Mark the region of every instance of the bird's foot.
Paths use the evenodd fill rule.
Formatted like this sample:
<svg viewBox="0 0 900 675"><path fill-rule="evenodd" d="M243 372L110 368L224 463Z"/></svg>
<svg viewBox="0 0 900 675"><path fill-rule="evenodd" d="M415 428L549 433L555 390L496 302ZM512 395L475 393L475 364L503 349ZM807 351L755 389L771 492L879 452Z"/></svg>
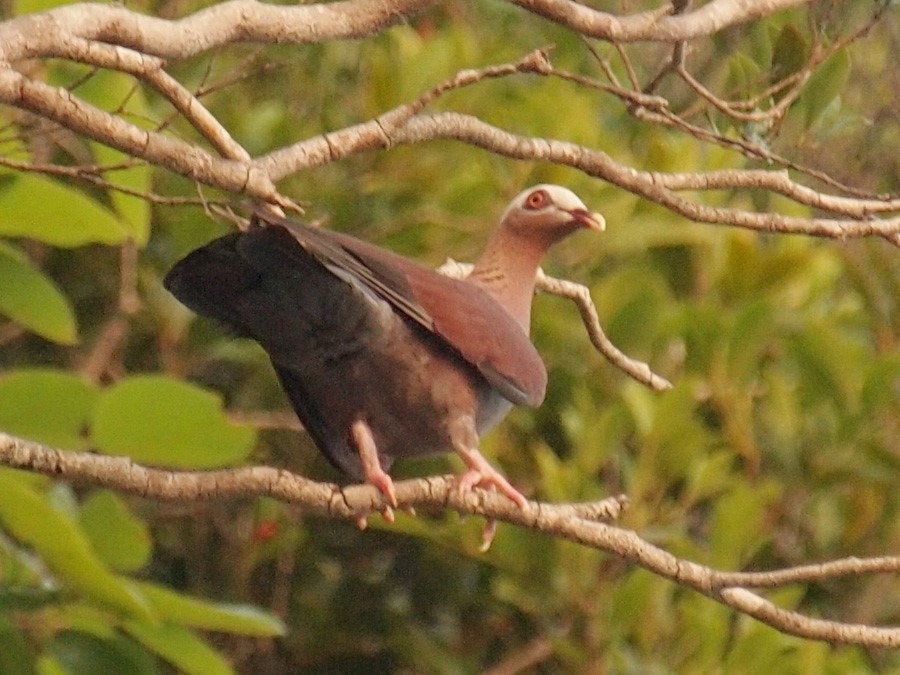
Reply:
<svg viewBox="0 0 900 675"><path fill-rule="evenodd" d="M473 451L469 451L462 455L464 460L469 467L467 471L458 478L459 491L463 493L470 491L473 487L496 488L523 509L527 503L527 499L515 488L508 481L504 476L487 462L477 449Z"/></svg>
<svg viewBox="0 0 900 675"><path fill-rule="evenodd" d="M389 524L393 524L395 520L393 509L389 506L385 505L380 512L385 522ZM361 515L357 518L356 523L359 530L366 530L368 526L367 517L371 511L367 511L364 515Z"/></svg>
<svg viewBox="0 0 900 675"><path fill-rule="evenodd" d="M387 502L381 512L384 519L389 524L394 522L393 508L398 506L393 480L383 469L380 463L377 449L371 429L363 419L358 419L351 425L351 434L357 449L360 459L366 483L373 485L383 494ZM365 518L360 518L358 522L359 528L364 529Z"/></svg>
<svg viewBox="0 0 900 675"><path fill-rule="evenodd" d="M492 518L488 518L485 523L482 533L482 542L478 552L486 553L490 548L495 537L497 528L497 521Z"/></svg>

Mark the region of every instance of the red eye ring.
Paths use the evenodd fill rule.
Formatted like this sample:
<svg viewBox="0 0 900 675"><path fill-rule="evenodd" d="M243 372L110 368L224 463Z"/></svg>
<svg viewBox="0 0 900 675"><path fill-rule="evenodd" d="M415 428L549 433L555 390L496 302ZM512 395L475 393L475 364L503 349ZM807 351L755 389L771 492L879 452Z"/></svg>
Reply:
<svg viewBox="0 0 900 675"><path fill-rule="evenodd" d="M528 195L525 201L525 205L527 209L536 210L542 208L548 203L548 196L545 190L536 190Z"/></svg>

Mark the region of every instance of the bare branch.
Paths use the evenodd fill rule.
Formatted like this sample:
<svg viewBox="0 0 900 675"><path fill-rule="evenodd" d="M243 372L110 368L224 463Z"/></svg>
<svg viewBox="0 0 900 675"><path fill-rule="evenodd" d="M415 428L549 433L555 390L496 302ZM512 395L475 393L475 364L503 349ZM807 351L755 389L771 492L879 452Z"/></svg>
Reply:
<svg viewBox="0 0 900 675"><path fill-rule="evenodd" d="M662 391L672 388L671 382L651 370L648 364L627 356L612 343L603 331L595 305L586 286L569 281L548 276L539 268L536 283L536 289L571 300L575 303L593 345L607 360L632 378L658 391ZM472 265L448 259L437 271L449 277L463 279L471 273Z"/></svg>
<svg viewBox="0 0 900 675"><path fill-rule="evenodd" d="M303 44L364 37L397 23L433 4L435 0L344 0L332 3L292 6L271 5L250 0L229 0L174 21L139 14L121 6L90 3L81 3L56 8L50 11L23 16L0 23L0 63L46 55L56 49L62 35L76 35L92 41L126 46L145 54L171 59L189 57L226 44L253 42Z"/></svg>
<svg viewBox="0 0 900 675"><path fill-rule="evenodd" d="M522 509L500 494L479 489L461 494L452 475L399 481L394 484L400 508L419 507L448 508L466 515L479 515L559 537L616 555L790 634L830 642L886 646L900 646L900 628L868 626L816 619L780 608L755 593L726 582L742 577L678 558L641 538L637 533L602 521L615 520L628 501L620 496L588 504L550 504L530 500ZM178 472L142 467L128 458L58 450L0 433L0 464L42 473L58 479L107 487L147 498L184 501L263 496L273 497L293 504L313 515L356 521L386 507L382 493L371 485L344 486L316 482L284 470L263 466L204 472ZM754 574L755 579L767 574L769 586L802 581L822 581L837 574L900 570L900 558L875 558L829 563L813 566Z"/></svg>
<svg viewBox="0 0 900 675"><path fill-rule="evenodd" d="M572 300L578 308L590 339L595 348L612 363L634 379L658 391L670 390L673 385L669 380L653 372L648 364L629 357L622 352L611 342L602 329L595 305L586 286L567 280L547 276L540 268L538 274L537 286L540 290Z"/></svg>
<svg viewBox="0 0 900 675"><path fill-rule="evenodd" d="M727 27L753 20L810 1L806 0L758 0L751 2L740 0L713 0L692 11L672 15L671 6L665 5L658 10L627 16L618 16L591 8L571 0L508 0L511 2L584 35L619 43L643 41L677 42L711 35Z"/></svg>
<svg viewBox="0 0 900 675"><path fill-rule="evenodd" d="M232 25L229 39L249 39L264 31L272 10L289 10L279 24L292 25L292 10L302 10L306 19L324 22L322 27L302 36L290 31L284 39L298 41L333 38L326 28L351 36L358 30L374 30L397 19L397 14L417 11L429 3L410 1L386 13L386 4L375 0L355 0L327 5L277 8L234 0L175 23L131 15L123 8L102 6L99 18L92 13L90 25L77 15L98 6L73 5L45 14L25 17L0 24L0 31L16 25L32 39L0 40L0 56L56 55L134 74L158 90L214 145L224 160L183 141L127 123L120 117L97 109L67 92L27 78L11 69L0 70L0 100L52 120L74 131L203 183L298 211L298 207L275 189L274 182L288 175L362 152L442 138L454 138L513 158L548 161L572 166L653 201L695 221L726 224L760 231L800 233L839 238L877 235L892 239L900 229L895 201L827 195L790 181L785 175L760 171L700 174L664 174L640 171L616 163L605 153L563 141L516 136L469 116L456 113L423 114L423 108L447 91L491 78L525 72L568 77L553 70L544 52L533 52L519 62L477 70L464 70L412 102L386 112L372 120L293 144L253 161L197 99L163 71L161 60L126 47L92 41L98 39L113 40L112 27L119 29L118 42L147 47L130 33L130 27L167 26L167 38L176 40L207 22L229 24L244 9L241 33ZM707 206L674 193L680 190L719 189L726 187L767 187L809 206L848 217L844 219L811 219ZM602 88L630 102L642 118L677 126L703 140L731 145L746 153L787 163L748 142L724 138L703 129L690 126L666 110L665 100L623 90L615 85ZM667 18L674 20L737 11L731 0L716 0L695 11ZM596 12L562 0L534 3L537 7ZM746 17L791 3L755 3ZM339 28L330 12L340 13ZM874 214L894 215L876 221ZM369 22L359 19L368 11Z"/></svg>
<svg viewBox="0 0 900 675"><path fill-rule="evenodd" d="M843 215L855 219L868 219L877 214L894 213L900 211L900 199L893 198L873 199L854 198L825 194L802 185L792 180L788 171L784 170L768 171L762 170L741 169L686 173L653 173L655 182L675 191L698 190L747 189L753 188L770 190L789 198L798 203L821 210Z"/></svg>
<svg viewBox="0 0 900 675"><path fill-rule="evenodd" d="M789 108L801 94L804 86L808 81L817 63L811 63L790 77L790 90L779 99L777 103L768 109L750 112L743 112L731 104L719 98L694 78L683 64L675 69L679 76L702 98L732 119L745 122L760 122L771 119L781 119ZM785 82L783 80L772 88L785 86Z"/></svg>
<svg viewBox="0 0 900 675"><path fill-rule="evenodd" d="M579 169L589 175L600 178L657 203L693 221L730 225L758 231L802 234L842 239L875 235L884 236L900 232L900 216L875 220L804 218L772 213L755 213L729 208L707 206L678 196L658 179L665 174L643 171L618 163L605 153L565 141L518 136L488 124L472 116L455 113L439 113L413 117L393 133L392 142L409 144L440 138L453 138L487 149L495 153L519 159L540 159Z"/></svg>
<svg viewBox="0 0 900 675"><path fill-rule="evenodd" d="M216 158L200 148L183 141L137 127L112 114L103 111L85 102L66 91L28 78L11 69L0 68L0 101L45 117L89 138L116 148L125 153L171 169L195 180L233 192L250 194L267 201L283 203L270 179L245 162Z"/></svg>
<svg viewBox="0 0 900 675"><path fill-rule="evenodd" d="M833 642L857 644L865 644L894 647L900 645L900 629L869 626L862 624L850 624L807 617L799 613L782 609L756 594L742 588L727 588L720 592L721 599L729 606L761 621L783 632L805 638Z"/></svg>
<svg viewBox="0 0 900 675"><path fill-rule="evenodd" d="M0 165L12 169L68 178L75 181L81 181L108 190L114 190L130 196L138 197L152 203L173 206L196 205L207 205L211 204L224 205L225 201L207 200L199 198L176 196L166 196L155 193L138 190L104 179L101 174L139 164L137 161L132 163L116 165L87 165L65 166L53 164L38 164L13 160L5 157L0 157Z"/></svg>
<svg viewBox="0 0 900 675"><path fill-rule="evenodd" d="M737 586L763 588L818 581L827 578L877 573L891 573L900 572L900 556L883 556L871 558L861 558L851 557L822 563L799 566L784 570L761 572L720 573L716 579L720 587Z"/></svg>

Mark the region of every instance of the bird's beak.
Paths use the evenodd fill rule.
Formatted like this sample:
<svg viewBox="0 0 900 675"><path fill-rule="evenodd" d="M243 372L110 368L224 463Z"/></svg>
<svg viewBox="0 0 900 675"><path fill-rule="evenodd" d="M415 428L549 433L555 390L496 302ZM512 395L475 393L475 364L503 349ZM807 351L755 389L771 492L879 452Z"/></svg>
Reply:
<svg viewBox="0 0 900 675"><path fill-rule="evenodd" d="M606 226L605 218L601 214L580 209L569 212L575 222L586 228L600 232L604 231Z"/></svg>

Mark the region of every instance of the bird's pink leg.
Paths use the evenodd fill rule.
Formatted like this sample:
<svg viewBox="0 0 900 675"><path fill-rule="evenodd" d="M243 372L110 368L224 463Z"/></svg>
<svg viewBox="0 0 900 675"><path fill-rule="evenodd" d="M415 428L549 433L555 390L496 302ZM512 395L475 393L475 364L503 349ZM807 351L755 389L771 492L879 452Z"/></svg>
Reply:
<svg viewBox="0 0 900 675"><path fill-rule="evenodd" d="M359 455L366 482L378 488L386 498L389 504L382 513L384 518L388 522L393 522L393 512L390 506L397 507L397 500L392 478L382 469L378 456L376 444L370 426L362 419L357 419L351 426L351 435Z"/></svg>
<svg viewBox="0 0 900 675"><path fill-rule="evenodd" d="M503 475L489 464L477 448L463 448L457 447L458 452L468 467L468 471L459 477L459 488L461 492L468 492L475 486L484 487L496 487L502 493L523 509L528 501L517 489L513 487Z"/></svg>

